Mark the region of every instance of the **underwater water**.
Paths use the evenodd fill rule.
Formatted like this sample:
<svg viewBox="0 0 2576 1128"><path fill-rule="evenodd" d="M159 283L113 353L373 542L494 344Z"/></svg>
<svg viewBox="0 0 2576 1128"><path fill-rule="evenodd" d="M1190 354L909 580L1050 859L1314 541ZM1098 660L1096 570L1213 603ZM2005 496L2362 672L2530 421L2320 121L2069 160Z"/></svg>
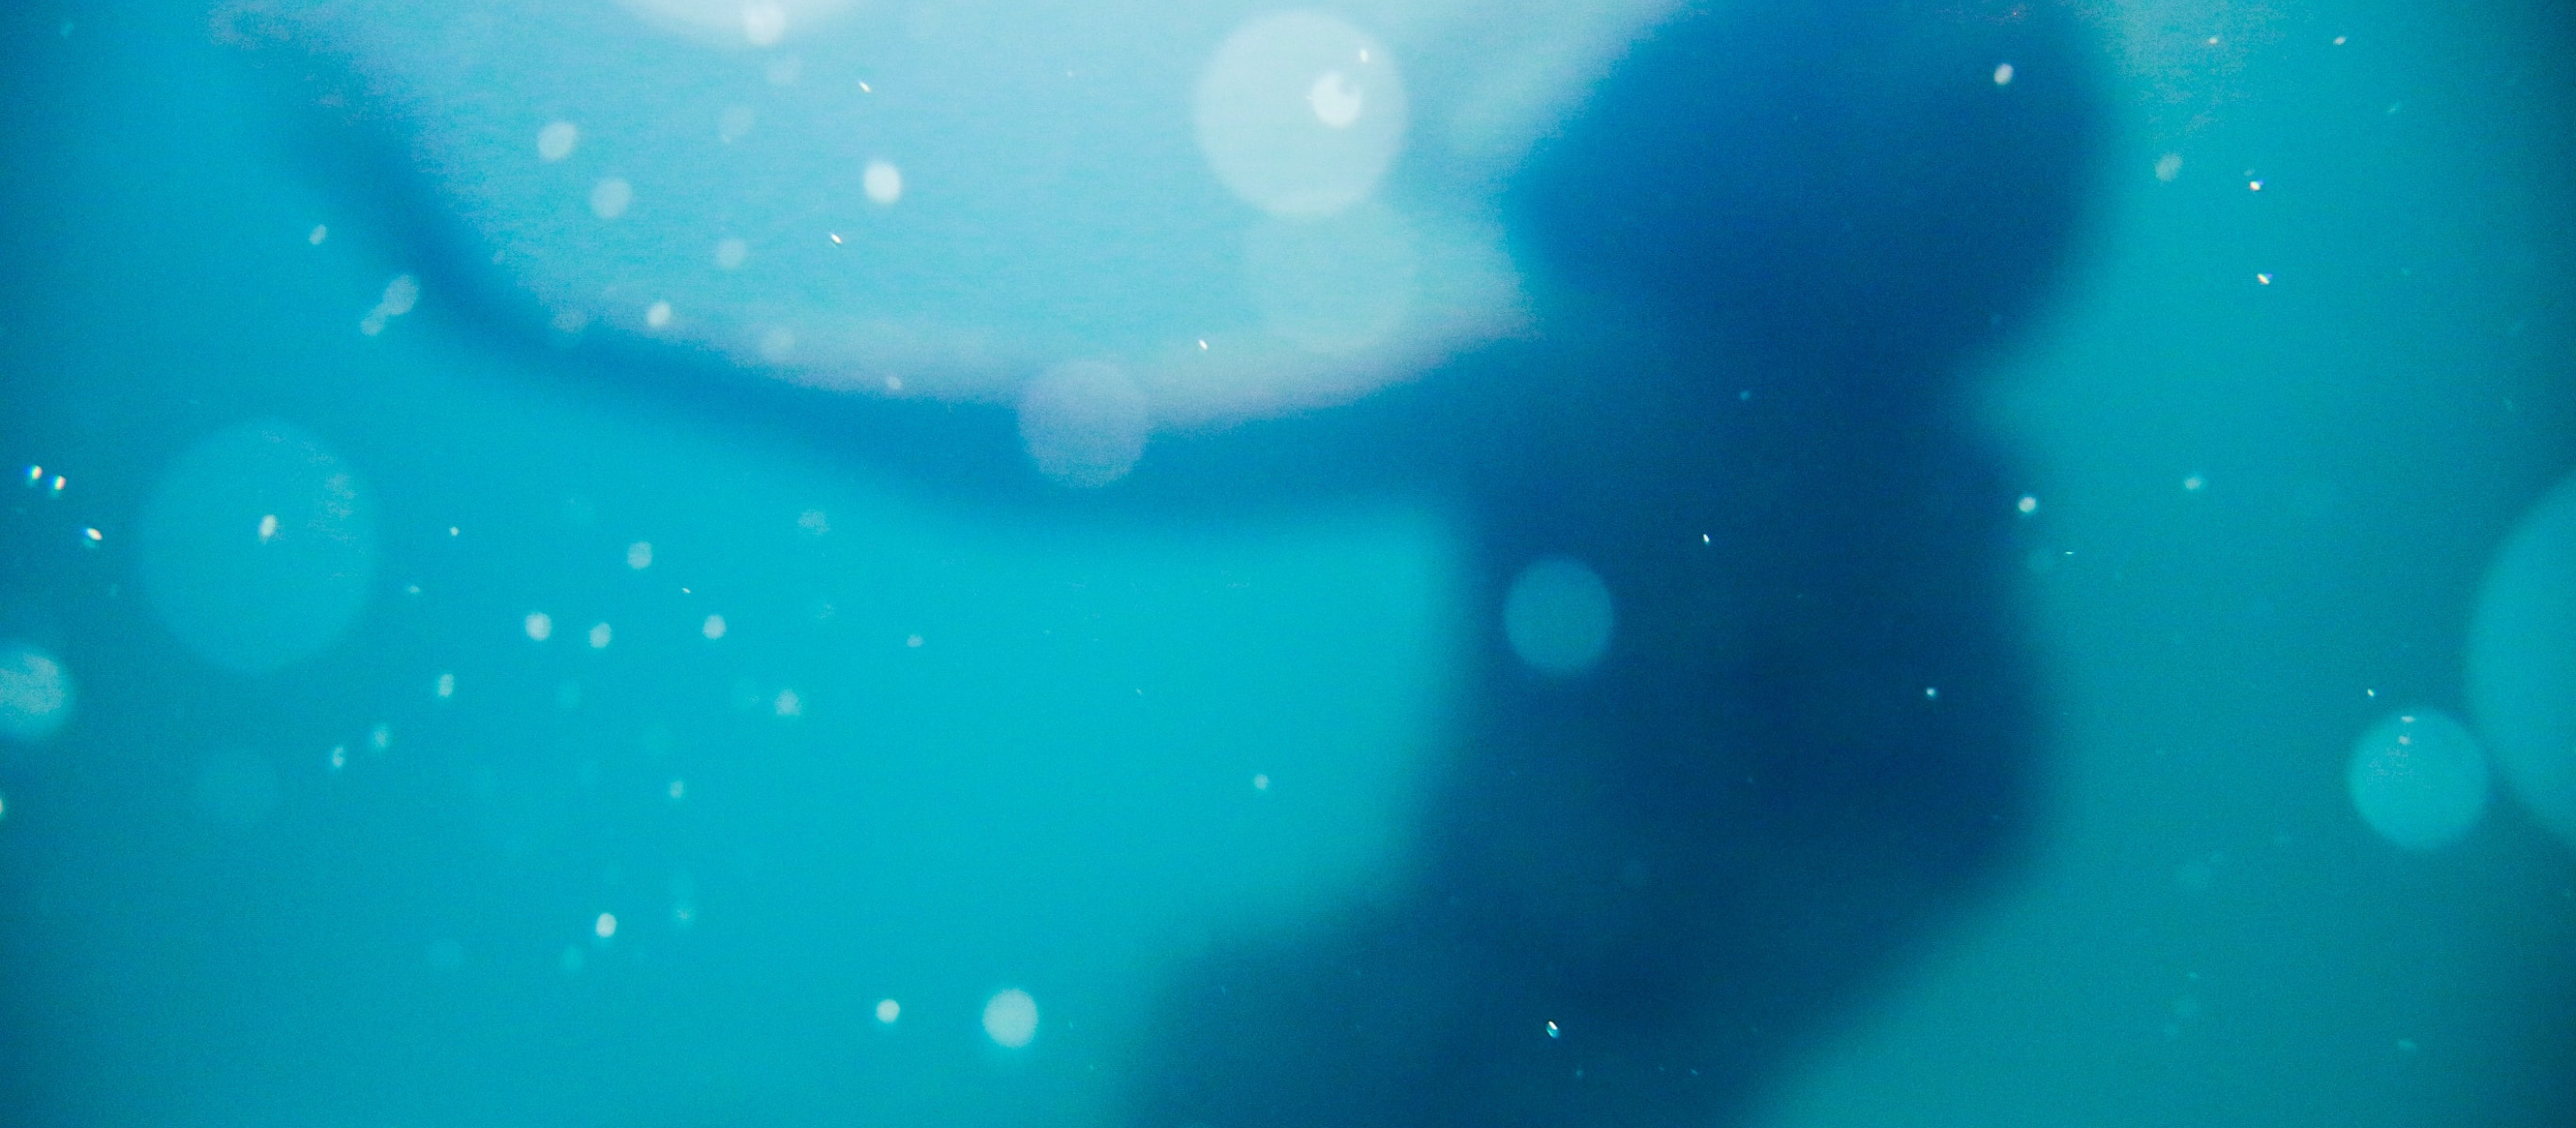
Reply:
<svg viewBox="0 0 2576 1128"><path fill-rule="evenodd" d="M0 23L0 1123L39 1125L862 1124L1353 1125L2565 1124L2576 1120L2576 73L2576 15L2556 3L1538 3L1438 0L1333 8L1117 3L257 0L24 7Z"/></svg>

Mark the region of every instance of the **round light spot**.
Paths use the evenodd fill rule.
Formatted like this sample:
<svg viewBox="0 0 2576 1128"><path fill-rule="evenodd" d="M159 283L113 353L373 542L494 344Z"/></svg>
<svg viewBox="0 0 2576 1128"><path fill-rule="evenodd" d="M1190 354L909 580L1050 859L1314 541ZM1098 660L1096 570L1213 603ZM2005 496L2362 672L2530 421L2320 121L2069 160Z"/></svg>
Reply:
<svg viewBox="0 0 2576 1128"><path fill-rule="evenodd" d="M890 998L880 1000L875 1006L874 1011L875 1018L882 1024L892 1024L900 1018L901 1008L897 1000Z"/></svg>
<svg viewBox="0 0 2576 1128"><path fill-rule="evenodd" d="M784 35L788 21L786 12L779 4L765 1L745 5L742 10L742 25L746 41L755 46L767 47L777 44Z"/></svg>
<svg viewBox="0 0 2576 1128"><path fill-rule="evenodd" d="M594 214L602 219L614 219L623 215L631 205L634 194L631 184L622 178L610 177L596 182L589 196L589 205Z"/></svg>
<svg viewBox="0 0 2576 1128"><path fill-rule="evenodd" d="M649 568L653 562L653 547L649 542L639 541L631 544L626 549L625 560L630 569L639 570Z"/></svg>
<svg viewBox="0 0 2576 1128"><path fill-rule="evenodd" d="M1608 648L1613 628L1613 604L1607 585L1593 569L1569 557L1549 557L1526 566L1511 583L1503 608L1506 637L1514 653L1533 668L1550 675L1571 675L1596 665Z"/></svg>
<svg viewBox="0 0 2576 1128"><path fill-rule="evenodd" d="M2353 747L2347 773L2348 791L2358 813L2370 827L2388 841L2406 849L2423 850L2445 845L2463 836L2482 816L2487 802L2488 776L2484 754L2467 728L2447 715L2432 710L2414 710L2392 715L2366 731Z"/></svg>
<svg viewBox="0 0 2576 1128"><path fill-rule="evenodd" d="M881 159L870 161L865 167L862 178L863 191L869 200L879 205L891 205L897 202L902 194L903 182L900 170L894 165Z"/></svg>
<svg viewBox="0 0 2576 1128"><path fill-rule="evenodd" d="M2524 518L2504 544L2484 578L2469 636L2466 683L2471 715L2494 754L2508 788L2543 824L2571 847L2576 847L2576 476L2554 487Z"/></svg>
<svg viewBox="0 0 2576 1128"><path fill-rule="evenodd" d="M560 161L573 152L579 140L578 128L571 122L558 120L547 124L540 129L537 136L537 151L541 160L548 162Z"/></svg>
<svg viewBox="0 0 2576 1128"><path fill-rule="evenodd" d="M704 619L701 629L703 637L710 640L715 640L723 638L727 631L727 624L722 616L711 614Z"/></svg>
<svg viewBox="0 0 2576 1128"><path fill-rule="evenodd" d="M453 673L442 673L437 677L434 687L434 695L441 700L453 698L455 690L455 678Z"/></svg>
<svg viewBox="0 0 2576 1128"><path fill-rule="evenodd" d="M233 829L251 826L265 819L279 803L280 791L275 769L262 757L239 751L224 751L203 761L196 776L193 797L196 808L205 819Z"/></svg>
<svg viewBox="0 0 2576 1128"><path fill-rule="evenodd" d="M1202 74L1193 103L1199 148L1220 179L1241 199L1276 215L1325 215L1344 209L1370 195L1403 144L1408 114L1405 91L1384 47L1339 18L1315 12L1288 12L1257 19L1234 32L1217 49Z"/></svg>
<svg viewBox="0 0 2576 1128"><path fill-rule="evenodd" d="M645 317L646 325L652 329L660 329L668 326L672 320L673 312L669 302L657 300L648 307Z"/></svg>
<svg viewBox="0 0 2576 1128"><path fill-rule="evenodd" d="M1418 258L1410 230L1391 209L1371 201L1330 217L1295 219L1267 217L1247 232L1244 260L1246 282L1268 330L1308 350L1328 354L1356 351L1381 341L1402 327L1417 293Z"/></svg>
<svg viewBox="0 0 2576 1128"><path fill-rule="evenodd" d="M612 631L609 624L602 622L594 625L588 632L588 643L592 648L597 649L605 648L610 642L612 638Z"/></svg>
<svg viewBox="0 0 2576 1128"><path fill-rule="evenodd" d="M612 913L602 912L595 919L593 929L595 935L602 940L610 939L616 934L618 926L617 918Z"/></svg>
<svg viewBox="0 0 2576 1128"><path fill-rule="evenodd" d="M1032 997L1024 990L1012 988L998 992L987 1001L982 1014L982 1026L990 1038L999 1045L1010 1048L1024 1047L1033 1039L1039 1020L1038 1009Z"/></svg>
<svg viewBox="0 0 2576 1128"><path fill-rule="evenodd" d="M1997 66L1992 73L1992 79L1995 85L2000 86L2008 85L2013 79L2015 72L2013 66L2009 63L2002 63Z"/></svg>
<svg viewBox="0 0 2576 1128"><path fill-rule="evenodd" d="M803 711L801 697L792 689L781 689L772 702L772 713L778 717L791 719L801 717Z"/></svg>
<svg viewBox="0 0 2576 1128"><path fill-rule="evenodd" d="M74 694L70 675L57 659L40 649L21 643L0 643L0 735L31 743L49 737L69 719Z"/></svg>
<svg viewBox="0 0 2576 1128"><path fill-rule="evenodd" d="M719 269L728 271L738 268L747 260L748 252L747 242L739 238L728 237L717 241L714 252L714 262Z"/></svg>
<svg viewBox="0 0 2576 1128"><path fill-rule="evenodd" d="M1073 362L1052 368L1031 382L1022 395L1018 416L1019 430L1026 450L1042 473L1068 486L1087 488L1105 485L1124 476L1142 456L1150 428L1147 400L1118 367L1094 362Z"/></svg>
<svg viewBox="0 0 2576 1128"><path fill-rule="evenodd" d="M2171 182L2177 179L2183 164L2183 157L2177 152L2166 152L2158 157L2153 167L2155 177L2161 182Z"/></svg>
<svg viewBox="0 0 2576 1128"><path fill-rule="evenodd" d="M256 675L276 670L326 649L356 618L369 598L376 550L371 504L356 477L307 435L281 423L265 420L218 431L184 452L164 474L142 515L140 566L147 597L164 624L197 655L222 667ZM278 519L270 536L259 535L269 516Z"/></svg>
<svg viewBox="0 0 2576 1128"><path fill-rule="evenodd" d="M523 630L532 641L545 642L551 635L553 623L550 616L543 612L532 612L523 619Z"/></svg>

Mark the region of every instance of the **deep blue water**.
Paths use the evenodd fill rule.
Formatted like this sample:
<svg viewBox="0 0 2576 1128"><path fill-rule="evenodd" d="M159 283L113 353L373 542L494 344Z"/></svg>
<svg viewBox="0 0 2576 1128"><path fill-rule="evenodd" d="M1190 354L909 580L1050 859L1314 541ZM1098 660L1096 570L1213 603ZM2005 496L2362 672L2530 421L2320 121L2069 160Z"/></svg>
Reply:
<svg viewBox="0 0 2576 1128"><path fill-rule="evenodd" d="M2576 22L2545 3L2453 15L2364 3L2293 11L2205 5L1412 6L1263 25L1251 9L715 6L714 32L631 5L172 4L8 15L0 173L0 1121L34 1124L2567 1124L2576 1103L2576 509L2572 307ZM1352 55L1288 108L1321 120L1327 205L1286 204L1207 140L1220 43L1261 28ZM1404 69L1408 132L1371 134L1388 108L1385 51Z"/></svg>

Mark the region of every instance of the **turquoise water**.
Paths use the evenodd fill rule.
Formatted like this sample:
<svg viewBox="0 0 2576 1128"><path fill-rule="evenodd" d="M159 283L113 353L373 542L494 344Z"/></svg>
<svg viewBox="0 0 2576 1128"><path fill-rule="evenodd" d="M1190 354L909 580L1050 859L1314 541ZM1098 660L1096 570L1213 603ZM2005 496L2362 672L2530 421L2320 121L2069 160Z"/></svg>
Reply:
<svg viewBox="0 0 2576 1128"><path fill-rule="evenodd" d="M2575 557L2542 499L2576 467L2570 307L2576 22L2556 6L2259 8L2132 2L2063 13L1868 5L1673 18L1654 4L1331 12L1316 51L1389 50L1407 82L1400 156L1319 156L1366 200L1316 218L1191 133L1191 83L1257 10L776 7L689 26L620 6L478 6L501 23L386 5L28 9L7 17L0 339L0 1120L19 1124L2570 1123L2576 1112L2576 797L2565 790ZM1358 63L1303 102L1325 123L1389 106ZM1139 67L1098 106L1038 81L1133 51ZM897 268L880 278L826 257L853 246ZM2439 733L2442 755L2392 751L2399 732Z"/></svg>

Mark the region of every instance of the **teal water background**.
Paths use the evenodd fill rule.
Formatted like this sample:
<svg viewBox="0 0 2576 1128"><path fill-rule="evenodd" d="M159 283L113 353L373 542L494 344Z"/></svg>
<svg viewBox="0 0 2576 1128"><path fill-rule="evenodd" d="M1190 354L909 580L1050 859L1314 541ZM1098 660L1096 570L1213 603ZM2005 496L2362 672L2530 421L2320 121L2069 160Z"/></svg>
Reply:
<svg viewBox="0 0 2576 1128"><path fill-rule="evenodd" d="M0 458L67 482L9 489L3 628L64 658L78 689L63 731L0 752L0 953L11 1122L217 1124L1084 1122L1104 1096L1093 1069L1132 1029L1149 968L1229 921L1386 876L1414 787L1441 745L1467 622L1456 532L1413 498L1174 525L1027 521L888 480L655 395L610 395L494 346L434 288L374 336L357 327L406 263L402 233L298 176L265 128L267 98L184 4L166 12L20 10L9 17ZM2574 465L2576 21L2559 5L2232 7L2135 4L2098 13L2115 114L2093 233L2059 292L1982 384L2033 500L2026 592L2056 714L2040 851L2026 872L1769 1096L1768 1124L2565 1124L2576 1117L2576 858L2501 792L2465 840L2414 854L2370 834L2343 790L2350 742L2396 708L2463 708L2459 668L2476 585L2513 522ZM363 603L333 646L286 677L231 671L186 651L148 608L139 529L168 469L207 435L272 418L315 438L361 484L375 543ZM977 1026L986 998L1010 986L1039 1001L1043 1054L1003 1051Z"/></svg>

